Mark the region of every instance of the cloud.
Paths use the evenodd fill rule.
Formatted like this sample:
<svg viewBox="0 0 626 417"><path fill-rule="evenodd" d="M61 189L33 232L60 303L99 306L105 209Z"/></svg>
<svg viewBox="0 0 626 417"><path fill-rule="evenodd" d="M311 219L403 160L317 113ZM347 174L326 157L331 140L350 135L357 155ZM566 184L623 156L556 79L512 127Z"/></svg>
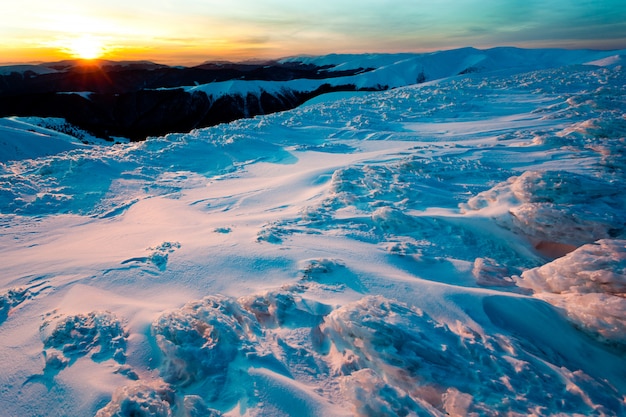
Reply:
<svg viewBox="0 0 626 417"><path fill-rule="evenodd" d="M277 57L302 53L317 54L335 52L384 52L445 49L461 46L485 47L499 45L535 46L604 47L626 48L626 7L623 0L540 0L318 0L314 2L297 0L136 0L94 0L87 3L77 0L60 0L52 4L43 0L24 0L6 4L0 19L0 34L5 44L22 44L25 34L33 40L48 39L78 30L100 36L109 35L112 43L138 51L168 52L177 57L186 53L190 56L225 54L226 59L248 53L257 58Z"/></svg>

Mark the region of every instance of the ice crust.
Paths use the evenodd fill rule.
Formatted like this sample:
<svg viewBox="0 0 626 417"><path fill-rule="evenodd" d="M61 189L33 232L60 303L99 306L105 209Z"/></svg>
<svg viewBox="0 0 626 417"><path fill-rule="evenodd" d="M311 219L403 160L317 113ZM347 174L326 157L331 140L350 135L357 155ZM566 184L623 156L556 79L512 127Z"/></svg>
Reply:
<svg viewBox="0 0 626 417"><path fill-rule="evenodd" d="M605 239L581 247L567 255L542 266L524 272L516 283L521 287L531 289L536 297L543 299L556 306L565 310L567 315L576 325L608 342L626 345L626 241Z"/></svg>

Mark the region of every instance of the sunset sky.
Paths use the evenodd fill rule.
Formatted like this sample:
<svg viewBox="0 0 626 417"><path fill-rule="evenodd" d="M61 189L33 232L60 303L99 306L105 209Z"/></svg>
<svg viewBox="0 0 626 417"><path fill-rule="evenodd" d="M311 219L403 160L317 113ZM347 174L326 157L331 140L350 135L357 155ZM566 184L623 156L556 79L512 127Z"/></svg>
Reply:
<svg viewBox="0 0 626 417"><path fill-rule="evenodd" d="M238 60L276 58L299 54L323 54L335 52L370 52L429 51L468 46L483 48L499 46L626 49L626 0L318 0L312 1L284 0L19 0L4 3L0 12L0 64L58 60L75 57L121 60L145 59L161 63L189 65L211 60Z"/></svg>

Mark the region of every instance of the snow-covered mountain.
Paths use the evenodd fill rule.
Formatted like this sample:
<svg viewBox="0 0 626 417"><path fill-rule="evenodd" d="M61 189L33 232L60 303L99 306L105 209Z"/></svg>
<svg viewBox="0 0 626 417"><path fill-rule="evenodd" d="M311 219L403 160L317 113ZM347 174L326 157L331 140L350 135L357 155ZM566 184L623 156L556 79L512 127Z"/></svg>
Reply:
<svg viewBox="0 0 626 417"><path fill-rule="evenodd" d="M104 144L58 119L0 118L0 363L0 408L6 416L306 416L625 415L626 399L626 75L621 52L565 51L525 51L502 48L484 52L470 49L435 55L439 62L412 55L330 56L295 60L339 69L375 68L350 78L404 86L385 91L331 93L292 110L133 143ZM241 88L242 82L233 80L229 86L212 83L192 87L207 93ZM415 71L426 75L426 83L404 85Z"/></svg>
<svg viewBox="0 0 626 417"><path fill-rule="evenodd" d="M267 63L209 63L189 68L164 66L148 62L124 62L98 61L88 64L70 60L33 66L0 67L0 116L45 117L63 118L74 125L101 138L125 137L134 140L143 140L148 136L161 136L168 133L183 132L244 118L292 109L317 96L331 92L383 90L470 73L509 73L596 62L601 66L608 60L619 58L621 52L550 50L527 50L515 48L497 48L485 50L464 48L455 50L418 54L331 55L320 57L295 57Z"/></svg>

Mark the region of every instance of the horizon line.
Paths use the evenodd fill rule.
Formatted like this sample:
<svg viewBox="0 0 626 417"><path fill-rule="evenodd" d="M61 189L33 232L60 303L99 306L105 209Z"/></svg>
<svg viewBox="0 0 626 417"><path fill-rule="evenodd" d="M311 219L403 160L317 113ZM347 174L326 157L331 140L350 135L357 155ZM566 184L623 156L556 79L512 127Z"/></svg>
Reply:
<svg viewBox="0 0 626 417"><path fill-rule="evenodd" d="M208 59L200 61L190 61L178 63L165 63L157 59L153 60L144 58L134 59L114 59L104 56L100 58L88 59L73 57L55 60L14 61L0 62L0 67L17 66L25 65L40 66L67 63L71 62L76 63L82 62L86 64L102 62L119 63L146 63L171 67L177 67L177 66L190 68L207 64L256 64L261 65L288 59L292 58L307 57L320 57L334 55L416 55L459 50L466 49L474 49L480 51L484 51L502 48L536 50L607 51L626 51L626 45L617 48L609 47L605 48L553 46L538 47L534 47L510 45L500 45L484 47L467 46L419 51L396 51L342 52L332 52L316 54L312 53L292 54L270 58L247 58L239 60L234 60L223 58Z"/></svg>

